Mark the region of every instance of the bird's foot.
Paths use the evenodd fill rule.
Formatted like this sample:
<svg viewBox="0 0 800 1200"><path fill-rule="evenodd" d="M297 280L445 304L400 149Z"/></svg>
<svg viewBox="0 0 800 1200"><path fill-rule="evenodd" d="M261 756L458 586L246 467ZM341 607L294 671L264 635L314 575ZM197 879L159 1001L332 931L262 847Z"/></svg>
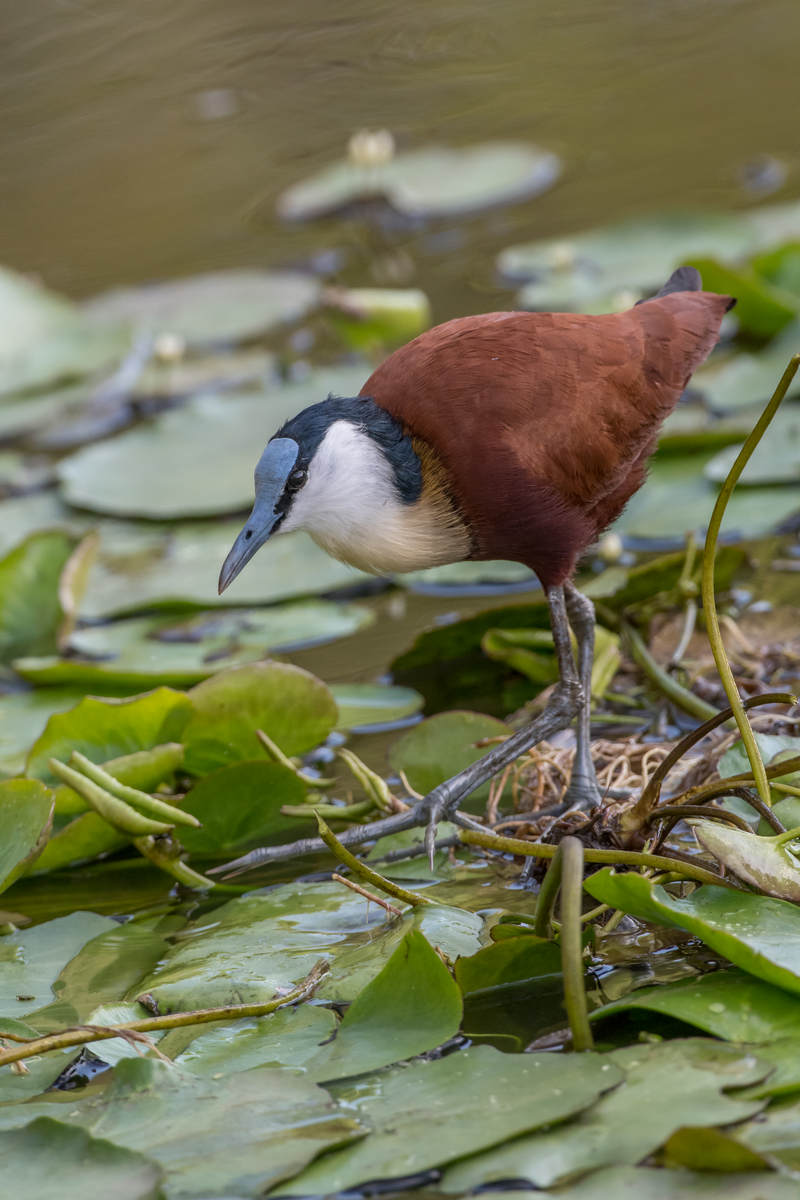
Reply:
<svg viewBox="0 0 800 1200"><path fill-rule="evenodd" d="M600 790L593 770L589 774L573 772L567 790L561 803L555 815L572 810L590 812L601 805L604 797Z"/></svg>

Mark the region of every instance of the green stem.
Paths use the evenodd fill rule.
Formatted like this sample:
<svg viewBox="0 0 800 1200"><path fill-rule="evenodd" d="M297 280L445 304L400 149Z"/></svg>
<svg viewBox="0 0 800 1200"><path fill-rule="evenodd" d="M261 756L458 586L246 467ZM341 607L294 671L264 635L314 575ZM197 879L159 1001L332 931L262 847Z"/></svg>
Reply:
<svg viewBox="0 0 800 1200"><path fill-rule="evenodd" d="M415 892L403 888L385 878L351 853L339 840L317 813L319 835L337 859L361 879L389 895L413 907L436 903L430 899Z"/></svg>
<svg viewBox="0 0 800 1200"><path fill-rule="evenodd" d="M533 932L537 936L545 938L549 937L551 933L551 919L557 895L560 887L563 863L563 855L559 844L542 882L537 899L534 917Z"/></svg>
<svg viewBox="0 0 800 1200"><path fill-rule="evenodd" d="M584 854L586 862L610 865L639 866L677 873L684 879L740 890L717 874L677 859L635 851L617 850L585 849ZM557 849L555 845L499 836L470 830L460 830L461 843L480 846L487 849L516 855L553 858Z"/></svg>
<svg viewBox="0 0 800 1200"><path fill-rule="evenodd" d="M745 441L722 487L712 513L706 537L703 559L702 580L702 595L706 626L714 660L746 750L760 799L766 806L771 804L770 789L764 765L753 730L747 718L723 644L716 607L714 587L714 571L718 536L727 504L743 470L771 421L786 393L800 364L800 354L792 357L773 395L755 426Z"/></svg>
<svg viewBox="0 0 800 1200"><path fill-rule="evenodd" d="M701 720L717 717L717 709L684 687L659 665L650 653L641 636L627 621L620 621L620 628L632 657L646 675L666 697L684 711Z"/></svg>
<svg viewBox="0 0 800 1200"><path fill-rule="evenodd" d="M21 1041L18 1046L0 1051L0 1066L23 1060L46 1052L113 1038L126 1033L149 1033L208 1022L265 1016L288 1005L304 1000L310 996L327 970L327 963L322 959L295 990L265 1003L227 1006L158 1016L109 1026L87 1026L65 1030L33 1039Z"/></svg>
<svg viewBox="0 0 800 1200"><path fill-rule="evenodd" d="M560 936L565 1009L572 1034L572 1043L574 1051L587 1051L593 1049L594 1044L588 1017L588 1009L584 981L582 930L582 899L584 848L582 842L576 837L568 836L562 839L559 848L562 859L561 899L560 910L561 925Z"/></svg>

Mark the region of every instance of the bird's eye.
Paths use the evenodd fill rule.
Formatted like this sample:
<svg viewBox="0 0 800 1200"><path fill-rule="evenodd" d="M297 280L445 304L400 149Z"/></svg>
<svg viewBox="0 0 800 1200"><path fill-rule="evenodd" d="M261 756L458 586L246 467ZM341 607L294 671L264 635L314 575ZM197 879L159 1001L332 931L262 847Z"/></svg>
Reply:
<svg viewBox="0 0 800 1200"><path fill-rule="evenodd" d="M299 490L305 483L307 479L307 470L304 468L297 468L290 473L286 485L286 489L291 492Z"/></svg>

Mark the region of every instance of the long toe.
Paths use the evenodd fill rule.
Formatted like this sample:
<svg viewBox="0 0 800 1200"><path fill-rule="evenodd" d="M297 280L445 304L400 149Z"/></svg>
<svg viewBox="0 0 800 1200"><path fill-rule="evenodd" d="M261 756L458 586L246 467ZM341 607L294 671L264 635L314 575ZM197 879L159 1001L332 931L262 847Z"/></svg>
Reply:
<svg viewBox="0 0 800 1200"><path fill-rule="evenodd" d="M573 773L571 779L560 808L561 812L577 809L586 812L592 811L603 803L603 796L598 785L594 772L590 775Z"/></svg>

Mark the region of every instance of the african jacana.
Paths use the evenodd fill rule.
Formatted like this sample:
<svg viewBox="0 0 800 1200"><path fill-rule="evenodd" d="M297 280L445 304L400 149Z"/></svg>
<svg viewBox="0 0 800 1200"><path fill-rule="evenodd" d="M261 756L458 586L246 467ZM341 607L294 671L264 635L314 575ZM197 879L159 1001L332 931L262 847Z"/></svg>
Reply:
<svg viewBox="0 0 800 1200"><path fill-rule="evenodd" d="M736 302L729 297L703 291L697 270L681 266L656 296L623 313L600 315L500 312L453 320L427 331L389 356L354 398L328 397L289 420L269 442L255 469L255 506L222 567L218 591L223 591L270 536L303 528L335 557L378 574L402 572L468 559L505 559L521 562L535 571L547 594L561 679L545 712L471 766L439 786L422 802L432 822L520 754L578 717L576 755L567 800L587 807L600 799L589 749L589 691L594 639L594 606L571 583L579 556L617 516L643 481L662 421L673 410L690 377L716 344L723 315ZM568 635L571 624L578 646L577 668Z"/></svg>

